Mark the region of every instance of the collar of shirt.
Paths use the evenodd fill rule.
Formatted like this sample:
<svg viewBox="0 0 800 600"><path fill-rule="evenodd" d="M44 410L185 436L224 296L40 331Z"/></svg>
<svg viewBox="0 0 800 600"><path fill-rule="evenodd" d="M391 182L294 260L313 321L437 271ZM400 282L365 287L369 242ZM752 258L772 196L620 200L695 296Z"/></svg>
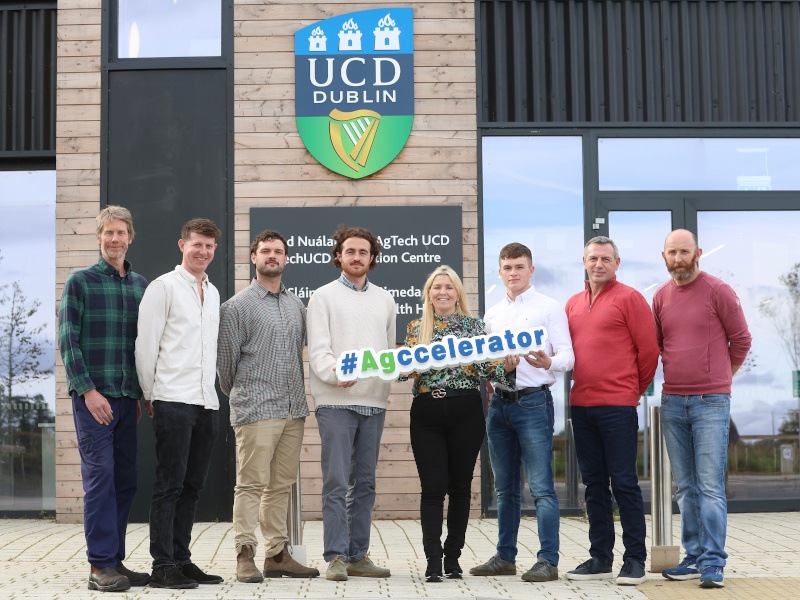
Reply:
<svg viewBox="0 0 800 600"><path fill-rule="evenodd" d="M98 260L97 266L99 270L108 275L113 277L114 275L119 276L119 273L117 269L101 257ZM124 268L127 276L131 271L131 263L126 260L124 262Z"/></svg>
<svg viewBox="0 0 800 600"><path fill-rule="evenodd" d="M517 302L524 304L531 301L536 294L536 290L532 284L528 289L514 299L513 300L506 294L505 298L507 305L512 305Z"/></svg>
<svg viewBox="0 0 800 600"><path fill-rule="evenodd" d="M176 265L175 269L182 278L189 283L193 285L197 283L197 278L180 265ZM208 273L203 274L202 284L204 288L207 288L208 282L209 282Z"/></svg>
<svg viewBox="0 0 800 600"><path fill-rule="evenodd" d="M369 286L369 280L365 278L365 283L364 288L360 290L348 279L343 270L338 281L346 286L351 289L358 292L366 292Z"/></svg>
<svg viewBox="0 0 800 600"><path fill-rule="evenodd" d="M286 293L286 289L283 283L281 282L279 291L277 294L266 288L254 277L251 282L251 286L262 299L268 295L278 296Z"/></svg>

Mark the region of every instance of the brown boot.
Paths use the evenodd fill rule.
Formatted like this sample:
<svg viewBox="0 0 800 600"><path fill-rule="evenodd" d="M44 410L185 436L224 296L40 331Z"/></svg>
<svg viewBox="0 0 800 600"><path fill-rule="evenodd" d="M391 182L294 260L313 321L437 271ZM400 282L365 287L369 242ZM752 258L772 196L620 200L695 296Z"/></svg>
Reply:
<svg viewBox="0 0 800 600"><path fill-rule="evenodd" d="M237 564L236 573L238 582L251 583L259 583L263 581L261 573L257 568L254 562L255 550L253 546L245 545L241 547L237 559Z"/></svg>
<svg viewBox="0 0 800 600"><path fill-rule="evenodd" d="M265 578L281 577L284 576L296 578L311 578L319 576L319 571L315 568L306 567L297 562L291 555L285 545L281 552L273 557L269 557L265 559L263 574Z"/></svg>

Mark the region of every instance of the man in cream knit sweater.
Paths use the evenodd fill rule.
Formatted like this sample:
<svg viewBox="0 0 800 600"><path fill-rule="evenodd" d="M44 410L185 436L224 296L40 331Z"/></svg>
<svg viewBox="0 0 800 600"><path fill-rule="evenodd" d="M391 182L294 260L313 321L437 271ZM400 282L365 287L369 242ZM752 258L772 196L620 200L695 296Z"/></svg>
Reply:
<svg viewBox="0 0 800 600"><path fill-rule="evenodd" d="M367 273L376 263L380 245L375 235L363 228L340 226L334 234L333 265L343 271L338 279L316 290L308 303L307 327L311 390L321 440L323 485L322 498L324 558L328 563L326 578L335 581L346 581L349 576L372 577L389 577L391 571L374 565L368 555L372 511L375 499L375 474L390 384L378 378L345 382L339 381L334 370L337 359L342 352L369 347L377 351L396 347L396 306L391 294L367 280Z"/></svg>

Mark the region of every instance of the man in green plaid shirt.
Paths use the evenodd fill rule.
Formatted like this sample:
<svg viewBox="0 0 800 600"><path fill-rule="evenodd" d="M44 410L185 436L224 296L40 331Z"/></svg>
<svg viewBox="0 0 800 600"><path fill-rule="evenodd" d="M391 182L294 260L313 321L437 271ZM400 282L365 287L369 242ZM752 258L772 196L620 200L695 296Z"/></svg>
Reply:
<svg viewBox="0 0 800 600"><path fill-rule="evenodd" d="M137 488L137 423L141 415L140 399L142 395L136 372L134 353L139 305L148 281L133 271L125 256L134 234L131 214L126 208L111 205L102 210L96 219L100 258L95 265L72 273L65 283L59 311L58 342L67 377L80 456L84 498L84 525L90 571L88 588L101 591L120 591L148 584L148 574L133 572L124 567L126 531L129 513Z"/></svg>

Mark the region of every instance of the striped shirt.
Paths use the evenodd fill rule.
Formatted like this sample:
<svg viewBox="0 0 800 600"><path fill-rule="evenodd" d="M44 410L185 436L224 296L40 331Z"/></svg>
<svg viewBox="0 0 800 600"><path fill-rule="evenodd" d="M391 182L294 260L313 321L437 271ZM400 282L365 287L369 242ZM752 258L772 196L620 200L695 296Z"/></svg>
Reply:
<svg viewBox="0 0 800 600"><path fill-rule="evenodd" d="M322 408L344 409L351 410L362 416L372 416L386 411L383 408L357 405L336 405L320 404L315 407L315 410ZM369 280L365 278L365 283L363 288L359 290L346 276L343 270L338 280L338 281L347 287L355 291L362 292L366 292L370 284Z"/></svg>
<svg viewBox="0 0 800 600"><path fill-rule="evenodd" d="M269 419L303 418L309 414L304 388L303 361L302 355L305 336L306 310L300 299L281 284L280 292L275 294L253 279L250 286L222 304L220 311L220 326L217 356L217 370L221 389L230 398L230 420L234 427Z"/></svg>
<svg viewBox="0 0 800 600"><path fill-rule="evenodd" d="M144 277L131 271L131 263L124 261L126 275L122 278L116 269L101 257L95 265L72 273L68 278L63 289L58 316L58 342L67 377L68 390L82 395L94 389L105 396L140 398L142 393L137 377L134 353L139 305L148 283Z"/></svg>

